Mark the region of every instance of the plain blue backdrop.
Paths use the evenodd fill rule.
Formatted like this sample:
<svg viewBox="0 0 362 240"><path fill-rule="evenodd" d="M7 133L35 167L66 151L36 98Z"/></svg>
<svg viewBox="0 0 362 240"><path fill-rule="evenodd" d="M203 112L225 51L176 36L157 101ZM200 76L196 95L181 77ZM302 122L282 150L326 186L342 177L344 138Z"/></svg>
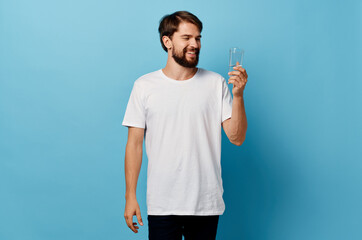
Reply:
<svg viewBox="0 0 362 240"><path fill-rule="evenodd" d="M157 29L161 17L178 10L187 10L198 16L204 24L199 67L218 72L227 78L229 47L239 46L245 49L244 65L249 75L244 97L248 123L246 141L239 147L231 144L223 132L222 153L222 171L226 211L220 218L217 239L274 240L319 240L362 239L362 171L361 154L362 116L361 107L362 5L360 1L275 0L239 1L118 1L82 0L78 1L20 0L10 1L0 0L0 239L11 240L147 239L146 185L147 159L145 151L138 183L137 194L144 223L136 235L127 226L124 219L125 197L124 158L128 130L121 125L133 82L141 75L165 67L167 56L160 44Z"/></svg>

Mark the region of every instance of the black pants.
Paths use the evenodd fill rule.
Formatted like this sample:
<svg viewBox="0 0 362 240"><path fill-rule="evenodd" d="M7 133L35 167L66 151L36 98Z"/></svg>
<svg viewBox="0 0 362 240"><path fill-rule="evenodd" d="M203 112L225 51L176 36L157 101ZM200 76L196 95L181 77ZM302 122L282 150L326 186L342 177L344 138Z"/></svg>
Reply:
<svg viewBox="0 0 362 240"><path fill-rule="evenodd" d="M149 240L182 240L182 234L185 240L215 240L216 238L219 215L210 215L206 216L192 215L148 215L148 222Z"/></svg>

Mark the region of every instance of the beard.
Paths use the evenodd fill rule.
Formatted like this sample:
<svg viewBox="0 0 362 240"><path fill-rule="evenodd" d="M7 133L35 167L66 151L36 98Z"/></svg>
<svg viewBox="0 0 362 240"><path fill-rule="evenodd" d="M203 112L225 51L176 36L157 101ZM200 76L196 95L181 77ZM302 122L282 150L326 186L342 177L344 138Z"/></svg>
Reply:
<svg viewBox="0 0 362 240"><path fill-rule="evenodd" d="M187 55L187 47L185 47L180 54L176 53L175 49L173 47L172 52L172 56L175 61L176 62L180 65L187 68L194 68L197 66L199 58L199 49L193 49L188 51L194 51L196 55L196 57L191 60L187 60L186 53Z"/></svg>

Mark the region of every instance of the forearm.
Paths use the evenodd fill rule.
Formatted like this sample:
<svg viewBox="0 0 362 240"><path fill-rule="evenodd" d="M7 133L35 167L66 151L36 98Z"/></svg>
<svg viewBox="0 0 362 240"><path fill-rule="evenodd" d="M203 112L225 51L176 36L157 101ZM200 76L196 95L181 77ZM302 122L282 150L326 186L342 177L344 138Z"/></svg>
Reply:
<svg viewBox="0 0 362 240"><path fill-rule="evenodd" d="M125 161L125 168L126 190L126 198L132 197L136 197L136 191L138 178L142 162L142 145L133 145L127 144L126 148Z"/></svg>
<svg viewBox="0 0 362 240"><path fill-rule="evenodd" d="M241 145L244 141L246 136L247 126L247 121L245 109L243 96L239 97L234 96L232 104L232 116L230 120L230 127L231 137L230 135L231 142L238 144L236 145Z"/></svg>

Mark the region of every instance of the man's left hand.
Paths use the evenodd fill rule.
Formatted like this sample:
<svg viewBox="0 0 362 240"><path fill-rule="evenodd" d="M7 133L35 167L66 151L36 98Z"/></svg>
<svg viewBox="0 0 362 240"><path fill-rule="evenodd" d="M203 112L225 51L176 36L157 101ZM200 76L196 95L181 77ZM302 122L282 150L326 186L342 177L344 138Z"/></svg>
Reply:
<svg viewBox="0 0 362 240"><path fill-rule="evenodd" d="M232 71L227 74L230 76L230 77L228 81L228 84L233 83L233 85L232 92L234 97L243 97L243 93L245 86L246 85L248 76L245 69L240 66L236 66L232 68L237 71ZM236 65L240 65L238 61Z"/></svg>

